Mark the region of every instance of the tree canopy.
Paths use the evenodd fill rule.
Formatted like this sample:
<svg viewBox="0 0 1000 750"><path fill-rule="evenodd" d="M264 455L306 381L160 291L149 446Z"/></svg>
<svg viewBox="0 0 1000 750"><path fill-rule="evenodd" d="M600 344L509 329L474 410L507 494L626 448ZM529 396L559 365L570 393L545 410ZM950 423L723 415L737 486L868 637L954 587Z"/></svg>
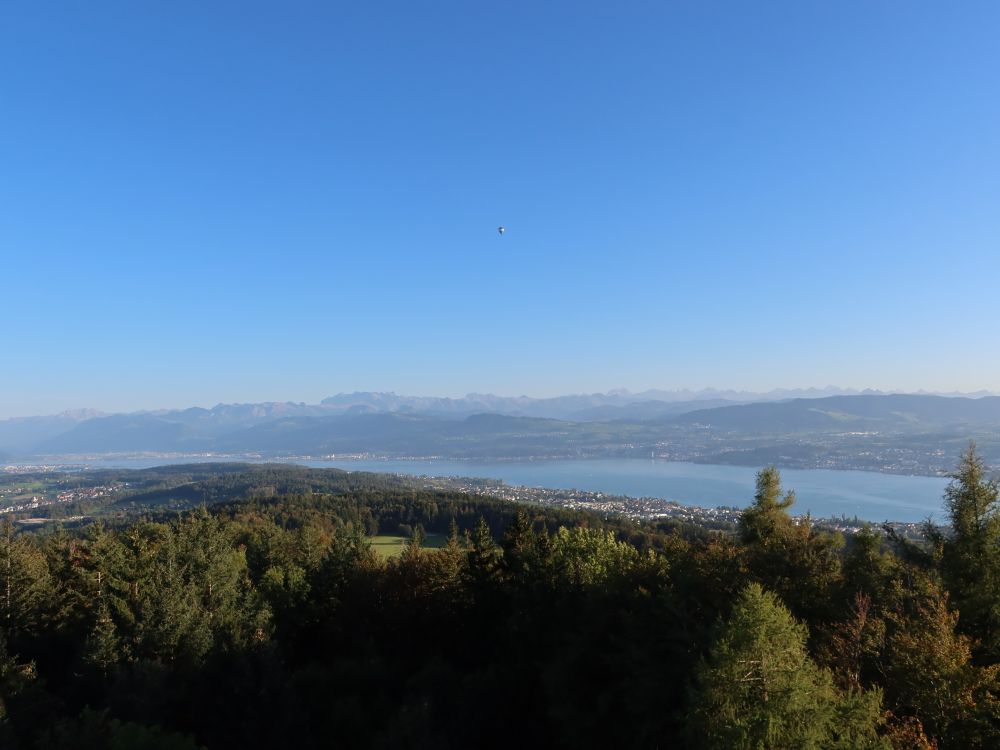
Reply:
<svg viewBox="0 0 1000 750"><path fill-rule="evenodd" d="M334 475L325 491L261 491L262 483L293 490L279 475L207 477L208 488L185 485L184 492L218 501L199 510L117 518L80 528L22 532L9 523L0 528L0 747L40 750L81 747L262 748L509 747L511 743L559 747L962 749L1000 747L998 630L997 485L970 445L945 496L951 527L927 527L925 541L906 541L874 527L846 539L790 514L794 500L774 466L760 471L754 501L743 513L736 532L651 524L441 491L418 491L382 481ZM370 536L379 529L404 531L407 543L388 559L373 552Z"/></svg>

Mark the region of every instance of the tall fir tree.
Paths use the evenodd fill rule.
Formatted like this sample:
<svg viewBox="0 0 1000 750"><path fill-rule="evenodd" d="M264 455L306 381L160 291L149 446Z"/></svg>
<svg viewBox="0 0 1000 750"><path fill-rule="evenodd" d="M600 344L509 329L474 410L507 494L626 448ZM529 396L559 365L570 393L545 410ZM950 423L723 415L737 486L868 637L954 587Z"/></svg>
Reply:
<svg viewBox="0 0 1000 750"><path fill-rule="evenodd" d="M812 750L886 748L876 732L881 722L881 697L879 692L838 692L828 671L817 666L806 652L806 627L796 622L775 595L752 583L738 597L730 617L723 625L707 659L695 671L695 687L691 693L687 734L689 747L705 750Z"/></svg>
<svg viewBox="0 0 1000 750"><path fill-rule="evenodd" d="M984 460L978 455L974 441L960 457L959 466L945 492L945 505L951 527L951 534L942 537L942 570L947 587L960 614L959 628L980 642L986 659L993 662L1000 660L1000 508L997 503L1000 492L996 478L988 477Z"/></svg>

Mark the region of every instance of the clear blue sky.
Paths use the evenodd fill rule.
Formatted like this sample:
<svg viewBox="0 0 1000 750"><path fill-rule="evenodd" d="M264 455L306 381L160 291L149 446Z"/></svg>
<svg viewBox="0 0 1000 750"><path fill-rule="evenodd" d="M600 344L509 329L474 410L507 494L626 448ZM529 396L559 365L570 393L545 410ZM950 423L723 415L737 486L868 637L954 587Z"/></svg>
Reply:
<svg viewBox="0 0 1000 750"><path fill-rule="evenodd" d="M993 2L536 2L456 3L150 2L47 3L33 0L0 4L0 273L4 314L0 370L0 417L87 407L114 410L260 400L312 400L355 388L450 396L472 391L540 395L616 388L846 386L894 389L1000 389L1000 4Z"/></svg>

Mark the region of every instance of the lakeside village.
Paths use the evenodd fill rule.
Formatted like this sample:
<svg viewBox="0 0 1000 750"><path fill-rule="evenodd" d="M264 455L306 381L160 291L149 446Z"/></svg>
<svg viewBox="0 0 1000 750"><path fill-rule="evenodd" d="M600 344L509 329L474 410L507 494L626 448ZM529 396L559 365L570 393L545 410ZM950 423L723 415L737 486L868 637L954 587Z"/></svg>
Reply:
<svg viewBox="0 0 1000 750"><path fill-rule="evenodd" d="M730 506L706 507L687 505L657 497L636 497L578 490L556 489L509 485L501 480L484 478L415 476L393 473L395 477L424 489L456 491L478 496L489 496L516 503L526 503L592 512L605 516L619 516L638 522L670 521L722 531L733 531L743 509ZM0 513L23 512L54 504L106 498L128 491L128 483L119 482L114 484L67 489L54 494L32 486L0 485ZM923 523L888 522L884 524L867 522L857 518L814 518L808 519L817 527L846 534L853 534L867 527L880 531L883 526L888 526L901 536L917 539L923 537ZM0 476L53 471L67 474L86 469L86 465L74 466L9 465L0 467ZM805 523L807 516L793 516L797 523Z"/></svg>
<svg viewBox="0 0 1000 750"><path fill-rule="evenodd" d="M730 531L735 529L743 509L729 506L705 507L684 504L656 497L634 497L576 490L554 489L509 485L501 480L454 477L418 477L421 488L464 492L473 495L495 497L512 502L527 503L593 512L605 516L619 516L638 522L673 521L709 529ZM888 522L881 524L868 522L858 518L821 518L809 517L809 521L819 528L851 535L867 527L880 532L886 525L903 537L916 539L923 537L923 523ZM793 516L795 523L806 523L807 515Z"/></svg>
<svg viewBox="0 0 1000 750"><path fill-rule="evenodd" d="M18 486L14 484L0 487L0 513L24 512L34 510L44 506L88 500L94 500L111 497L127 490L129 483L120 482L111 484L86 487L77 487L53 493L40 489L36 486Z"/></svg>

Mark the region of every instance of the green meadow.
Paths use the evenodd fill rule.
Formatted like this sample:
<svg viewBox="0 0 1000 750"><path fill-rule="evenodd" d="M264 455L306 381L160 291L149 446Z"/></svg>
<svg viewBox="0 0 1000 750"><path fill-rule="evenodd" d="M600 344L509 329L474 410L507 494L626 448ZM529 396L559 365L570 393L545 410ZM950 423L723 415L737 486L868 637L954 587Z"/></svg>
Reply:
<svg viewBox="0 0 1000 750"><path fill-rule="evenodd" d="M397 535L378 535L370 538L372 548L383 558L393 557L401 553L409 541L409 537ZM421 547L435 549L443 547L447 540L445 534L427 534Z"/></svg>

